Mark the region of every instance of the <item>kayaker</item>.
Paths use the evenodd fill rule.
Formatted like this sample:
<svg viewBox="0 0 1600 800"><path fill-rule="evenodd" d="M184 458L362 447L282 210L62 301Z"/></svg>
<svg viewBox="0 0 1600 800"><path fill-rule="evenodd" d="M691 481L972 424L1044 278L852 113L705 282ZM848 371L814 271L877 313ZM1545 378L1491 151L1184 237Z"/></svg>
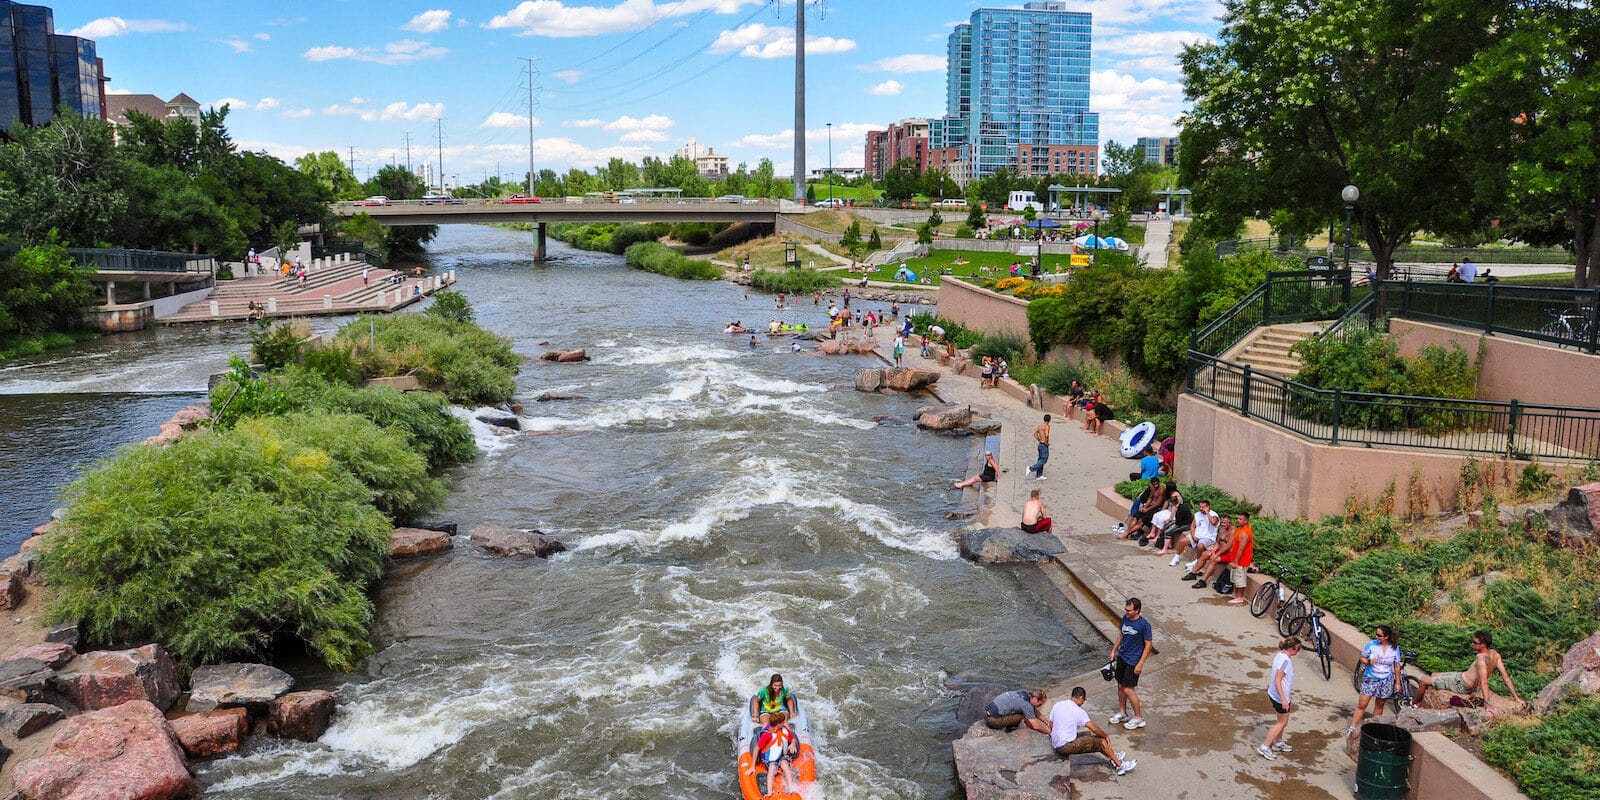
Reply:
<svg viewBox="0 0 1600 800"><path fill-rule="evenodd" d="M783 712L791 716L796 713L796 704L793 695L785 686L781 674L774 673L769 679L769 683L757 692L750 702L750 713L752 721L761 724L768 723L774 713Z"/></svg>

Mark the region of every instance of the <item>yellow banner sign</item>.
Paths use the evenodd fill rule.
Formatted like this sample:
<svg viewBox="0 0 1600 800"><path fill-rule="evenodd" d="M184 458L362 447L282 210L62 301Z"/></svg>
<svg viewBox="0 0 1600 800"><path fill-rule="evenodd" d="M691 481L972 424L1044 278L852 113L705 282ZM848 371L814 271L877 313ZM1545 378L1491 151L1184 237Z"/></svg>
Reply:
<svg viewBox="0 0 1600 800"><path fill-rule="evenodd" d="M1074 267L1086 267L1090 265L1091 256L1088 254L1073 254L1070 258L1070 264Z"/></svg>

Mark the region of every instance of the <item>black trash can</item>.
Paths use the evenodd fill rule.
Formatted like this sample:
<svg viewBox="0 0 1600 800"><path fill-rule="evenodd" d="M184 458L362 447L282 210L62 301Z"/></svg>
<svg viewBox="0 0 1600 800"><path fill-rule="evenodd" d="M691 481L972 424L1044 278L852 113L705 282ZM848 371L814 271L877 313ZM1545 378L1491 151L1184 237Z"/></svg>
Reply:
<svg viewBox="0 0 1600 800"><path fill-rule="evenodd" d="M1381 723L1366 723L1361 728L1356 778L1355 795L1362 800L1401 800L1408 792L1412 739L1411 732L1392 725Z"/></svg>

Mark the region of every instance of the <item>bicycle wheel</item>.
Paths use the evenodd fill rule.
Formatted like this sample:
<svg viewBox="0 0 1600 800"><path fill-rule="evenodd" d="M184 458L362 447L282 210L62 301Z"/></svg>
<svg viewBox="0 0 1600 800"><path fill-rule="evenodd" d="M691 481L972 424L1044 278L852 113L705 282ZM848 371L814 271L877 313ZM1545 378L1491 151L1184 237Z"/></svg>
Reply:
<svg viewBox="0 0 1600 800"><path fill-rule="evenodd" d="M1250 612L1253 616L1258 618L1264 615L1272 606L1275 600L1278 587L1276 582L1265 583L1255 594L1250 605Z"/></svg>
<svg viewBox="0 0 1600 800"><path fill-rule="evenodd" d="M1282 607L1280 616L1278 618L1278 629L1281 635L1285 637L1298 634L1308 620L1308 613L1305 601L1300 599L1292 599Z"/></svg>
<svg viewBox="0 0 1600 800"><path fill-rule="evenodd" d="M1412 707L1416 706L1421 687L1421 680L1414 676L1407 674L1402 676L1402 695L1396 699L1398 704L1405 707Z"/></svg>
<svg viewBox="0 0 1600 800"><path fill-rule="evenodd" d="M1316 623L1316 645L1322 673L1325 680L1331 680L1331 667L1332 663L1331 648L1331 636L1326 628Z"/></svg>
<svg viewBox="0 0 1600 800"><path fill-rule="evenodd" d="M1567 327L1559 322L1552 322L1541 327L1538 331L1540 335L1554 339L1556 344L1560 347L1565 347L1565 340L1569 334Z"/></svg>

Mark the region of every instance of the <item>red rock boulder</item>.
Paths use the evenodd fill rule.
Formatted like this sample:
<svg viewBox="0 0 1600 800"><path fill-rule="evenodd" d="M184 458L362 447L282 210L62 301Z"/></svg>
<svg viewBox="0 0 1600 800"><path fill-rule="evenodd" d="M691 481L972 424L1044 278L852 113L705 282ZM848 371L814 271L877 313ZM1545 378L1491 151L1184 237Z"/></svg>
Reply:
<svg viewBox="0 0 1600 800"><path fill-rule="evenodd" d="M188 715L171 721L170 725L185 752L192 757L208 758L237 752L249 729L248 713L245 708L235 707Z"/></svg>
<svg viewBox="0 0 1600 800"><path fill-rule="evenodd" d="M397 528L392 532L389 552L390 558L408 558L429 555L451 549L452 545L451 538L443 532L413 528Z"/></svg>
<svg viewBox="0 0 1600 800"><path fill-rule="evenodd" d="M884 371L884 383L888 388L900 391L916 391L930 386L938 381L940 375L937 371L909 368L889 369Z"/></svg>
<svg viewBox="0 0 1600 800"><path fill-rule="evenodd" d="M268 731L278 737L311 742L319 739L329 726L335 703L333 695L325 690L307 690L284 695L271 704L267 720Z"/></svg>
<svg viewBox="0 0 1600 800"><path fill-rule="evenodd" d="M197 796L199 788L188 772L181 745L159 710L146 700L136 700L113 707L92 711L64 721L43 756L16 765L13 776L16 787L27 800L168 800Z"/></svg>
<svg viewBox="0 0 1600 800"><path fill-rule="evenodd" d="M6 660L21 658L28 658L37 660L46 664L52 669L60 669L78 655L71 644L55 642L47 642L16 649L6 656Z"/></svg>
<svg viewBox="0 0 1600 800"><path fill-rule="evenodd" d="M148 701L163 710L170 707L180 693L174 661L157 643L133 649L118 651L98 651L82 654L63 670L50 679L50 686L83 711L109 708L136 700Z"/></svg>
<svg viewBox="0 0 1600 800"><path fill-rule="evenodd" d="M474 546L491 555L503 557L534 557L547 558L566 549L563 543L538 531L522 531L495 525L481 524L473 528L470 538Z"/></svg>

